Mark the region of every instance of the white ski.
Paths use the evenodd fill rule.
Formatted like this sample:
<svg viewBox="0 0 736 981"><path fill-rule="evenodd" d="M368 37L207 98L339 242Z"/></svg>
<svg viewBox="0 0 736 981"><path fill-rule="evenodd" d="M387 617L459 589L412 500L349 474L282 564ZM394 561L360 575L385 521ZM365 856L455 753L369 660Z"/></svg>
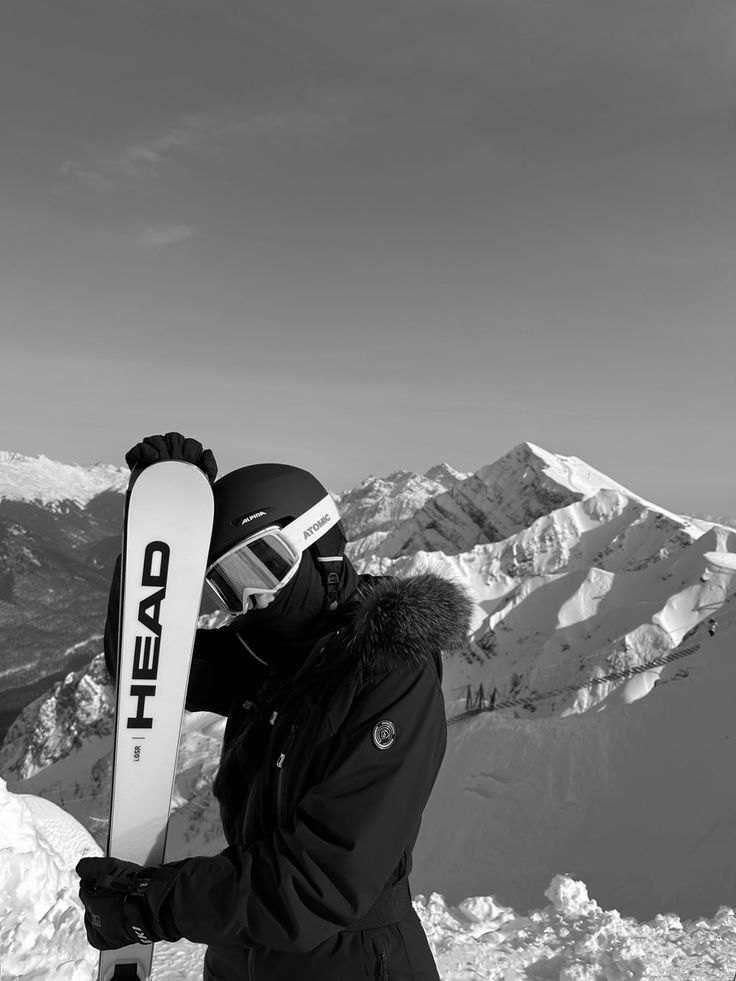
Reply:
<svg viewBox="0 0 736 981"><path fill-rule="evenodd" d="M143 865L160 865L165 859L166 836L186 691L212 528L213 498L209 480L195 465L177 461L161 461L140 472L129 494L124 531L114 759L108 855ZM146 981L151 975L153 945L136 945L100 954L99 981Z"/></svg>

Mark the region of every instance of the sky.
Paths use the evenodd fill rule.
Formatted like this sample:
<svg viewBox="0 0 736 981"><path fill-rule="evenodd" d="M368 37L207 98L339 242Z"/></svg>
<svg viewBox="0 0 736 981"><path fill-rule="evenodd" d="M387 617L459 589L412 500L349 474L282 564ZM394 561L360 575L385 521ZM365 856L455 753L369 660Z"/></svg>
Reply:
<svg viewBox="0 0 736 981"><path fill-rule="evenodd" d="M222 472L256 461L290 462L311 469L333 490L401 468L422 471L443 460L462 471L476 470L524 440L583 459L648 499L677 511L733 514L736 510L736 465L732 452L736 402L736 130L733 111L736 10L731 0L376 0L280 0L6 0L0 9L0 331L0 448L73 462L121 462L127 448L147 434L177 429L214 448Z"/></svg>

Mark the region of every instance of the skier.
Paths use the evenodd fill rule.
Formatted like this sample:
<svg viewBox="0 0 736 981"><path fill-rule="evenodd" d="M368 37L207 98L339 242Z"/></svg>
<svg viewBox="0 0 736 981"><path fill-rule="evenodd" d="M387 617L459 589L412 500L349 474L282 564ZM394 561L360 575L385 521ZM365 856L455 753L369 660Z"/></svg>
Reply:
<svg viewBox="0 0 736 981"><path fill-rule="evenodd" d="M228 847L215 857L196 857L148 868L114 858L82 859L77 868L89 942L98 949L113 949L136 942L189 940L207 945L204 981L348 981L365 978L436 981L440 979L423 929L411 903L408 880L421 817L445 753L446 725L441 687L442 651L460 645L469 627L470 603L458 586L429 573L409 578L359 576L344 553L346 541L335 502L311 473L286 465L260 464L237 469L214 482L215 518L205 590L232 619L219 629L197 630L186 708L227 715L221 762L214 784ZM197 441L169 434L146 438L125 456L132 468L163 459L185 459L216 478L215 457ZM105 636L106 661L114 677L116 669L119 565L113 577Z"/></svg>

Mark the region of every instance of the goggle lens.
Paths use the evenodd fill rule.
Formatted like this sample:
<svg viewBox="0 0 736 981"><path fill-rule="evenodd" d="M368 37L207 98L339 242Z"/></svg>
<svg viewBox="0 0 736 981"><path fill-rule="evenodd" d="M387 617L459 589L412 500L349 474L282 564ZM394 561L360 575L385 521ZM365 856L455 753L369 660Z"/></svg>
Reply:
<svg viewBox="0 0 736 981"><path fill-rule="evenodd" d="M332 497L328 494L304 513L282 528L275 525L265 529L242 542L221 558L208 569L205 580L217 603L234 614L243 611L243 598L253 594L275 591L287 583L297 571L303 551L315 542L341 519Z"/></svg>
<svg viewBox="0 0 736 981"><path fill-rule="evenodd" d="M301 555L278 535L278 529L268 529L258 537L242 543L215 563L206 573L206 582L219 602L231 612L240 612L243 607L243 597L245 593L277 590L289 580L299 565Z"/></svg>

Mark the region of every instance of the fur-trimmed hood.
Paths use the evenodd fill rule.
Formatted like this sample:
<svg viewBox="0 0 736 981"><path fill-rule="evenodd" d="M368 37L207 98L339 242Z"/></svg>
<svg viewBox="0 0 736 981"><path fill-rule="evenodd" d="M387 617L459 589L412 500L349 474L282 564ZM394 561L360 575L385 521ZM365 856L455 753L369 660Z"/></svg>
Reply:
<svg viewBox="0 0 736 981"><path fill-rule="evenodd" d="M429 572L407 578L361 576L358 588L351 598L347 617L341 633L349 651L360 659L365 667L379 670L406 663L418 666L433 660L441 672L441 654L462 647L471 625L472 603L465 591L456 583Z"/></svg>
<svg viewBox="0 0 736 981"><path fill-rule="evenodd" d="M247 613L240 622L238 632L241 643L262 663L268 663L279 676L303 681L318 672L330 672L345 662L351 662L361 678L402 665L422 666L434 662L440 678L442 674L442 654L463 647L469 630L473 604L463 589L457 584L434 573L427 572L407 578L353 574L356 587L336 612L319 621L320 632L305 638L274 634L273 627L264 631L254 613Z"/></svg>

